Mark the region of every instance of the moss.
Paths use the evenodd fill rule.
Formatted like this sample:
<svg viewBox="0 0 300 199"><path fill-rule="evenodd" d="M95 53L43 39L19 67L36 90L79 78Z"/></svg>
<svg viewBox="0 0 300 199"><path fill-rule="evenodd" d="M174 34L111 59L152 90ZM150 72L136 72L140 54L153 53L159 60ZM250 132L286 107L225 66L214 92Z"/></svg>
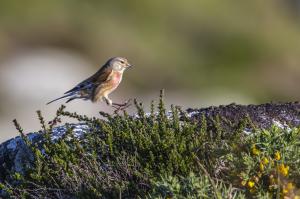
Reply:
<svg viewBox="0 0 300 199"><path fill-rule="evenodd" d="M33 152L35 158L31 167L27 169L24 175L18 174L17 183L12 181L1 184L0 188L11 196L28 198L35 197L44 197L55 198L58 194L64 197L89 198L131 198L136 197L163 198L167 197L182 198L186 197L195 198L203 197L212 198L221 198L228 197L237 198L274 195L289 183L293 183L294 188L289 194L298 194L297 190L300 186L299 153L300 130L296 128L290 131L274 127L269 130L262 130L255 128L250 118L246 116L240 119L237 126L231 124L227 118L219 115L212 117L202 114L199 121L188 118L186 113L177 106L171 106L171 111L167 112L164 103L162 91L157 106L156 109L153 101L150 106L150 115L146 116L142 104L135 100L134 103L137 110L137 116L130 116L126 113L111 115L101 112L102 118L90 118L86 116L66 111L64 105L59 109L54 119L47 124L43 118L41 112L38 112L38 117L41 124L43 138L39 144L32 144L23 133L22 129L18 123L14 122L22 137ZM72 125L65 124L67 130L63 137L55 142L51 141L51 133L54 126L59 124L61 117L71 117L90 126L91 131L80 138L75 138L73 132ZM221 125L224 121L229 125L234 126L234 133ZM253 131L250 136L246 136L243 130L251 126ZM276 151L283 157L279 160L273 158ZM252 146L256 146L259 153L251 154ZM270 180L272 176L281 180L276 182ZM284 168L285 176L281 175L282 171L277 168ZM262 159L264 163L262 170ZM246 185L251 183L251 187Z"/></svg>

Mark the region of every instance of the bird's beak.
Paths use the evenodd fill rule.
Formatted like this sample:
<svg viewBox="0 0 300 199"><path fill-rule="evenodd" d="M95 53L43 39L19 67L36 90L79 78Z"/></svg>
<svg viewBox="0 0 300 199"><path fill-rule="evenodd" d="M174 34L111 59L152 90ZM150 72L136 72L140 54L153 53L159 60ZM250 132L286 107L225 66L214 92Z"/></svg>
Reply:
<svg viewBox="0 0 300 199"><path fill-rule="evenodd" d="M131 64L128 64L127 67L130 68L134 65Z"/></svg>

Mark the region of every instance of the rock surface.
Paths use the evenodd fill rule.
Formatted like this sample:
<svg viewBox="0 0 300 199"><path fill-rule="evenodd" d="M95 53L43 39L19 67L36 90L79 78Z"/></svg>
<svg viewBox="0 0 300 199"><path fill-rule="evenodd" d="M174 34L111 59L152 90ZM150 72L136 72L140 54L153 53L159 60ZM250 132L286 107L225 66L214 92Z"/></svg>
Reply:
<svg viewBox="0 0 300 199"><path fill-rule="evenodd" d="M262 129L269 129L272 125L276 125L282 128L291 128L300 126L300 102L292 102L290 103L269 103L258 105L242 105L232 104L224 106L223 105L216 107L214 106L206 108L196 109L187 109L188 115L191 119L199 122L204 114L206 118L209 126L214 119L219 115L221 123L223 129L231 130L232 126L236 126L243 118L248 117L250 118L255 127Z"/></svg>

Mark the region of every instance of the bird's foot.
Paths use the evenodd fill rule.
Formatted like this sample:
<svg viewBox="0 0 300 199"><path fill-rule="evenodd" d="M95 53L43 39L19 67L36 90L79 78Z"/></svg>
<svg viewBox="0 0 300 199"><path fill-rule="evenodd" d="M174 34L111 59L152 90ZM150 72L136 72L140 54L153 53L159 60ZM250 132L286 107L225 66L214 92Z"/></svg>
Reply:
<svg viewBox="0 0 300 199"><path fill-rule="evenodd" d="M120 111L122 111L129 107L130 105L131 107L131 102L130 104L131 99L127 100L126 102L122 104L116 103L112 103L112 107L115 108L114 114L115 113L116 114Z"/></svg>

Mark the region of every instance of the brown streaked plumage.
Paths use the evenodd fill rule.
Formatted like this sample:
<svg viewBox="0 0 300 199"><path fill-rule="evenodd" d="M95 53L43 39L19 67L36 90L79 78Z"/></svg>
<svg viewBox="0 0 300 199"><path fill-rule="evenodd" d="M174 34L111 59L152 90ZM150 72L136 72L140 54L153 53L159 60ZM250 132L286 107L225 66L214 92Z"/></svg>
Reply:
<svg viewBox="0 0 300 199"><path fill-rule="evenodd" d="M65 93L65 95L51 101L46 104L49 104L63 98L68 98L67 103L75 99L79 99L90 100L93 102L101 101L104 99L109 106L113 104L111 99L109 99L108 95L117 88L121 81L123 73L127 68L132 66L127 60L126 58L120 57L115 57L108 60L95 74L83 81L78 84L73 88Z"/></svg>

